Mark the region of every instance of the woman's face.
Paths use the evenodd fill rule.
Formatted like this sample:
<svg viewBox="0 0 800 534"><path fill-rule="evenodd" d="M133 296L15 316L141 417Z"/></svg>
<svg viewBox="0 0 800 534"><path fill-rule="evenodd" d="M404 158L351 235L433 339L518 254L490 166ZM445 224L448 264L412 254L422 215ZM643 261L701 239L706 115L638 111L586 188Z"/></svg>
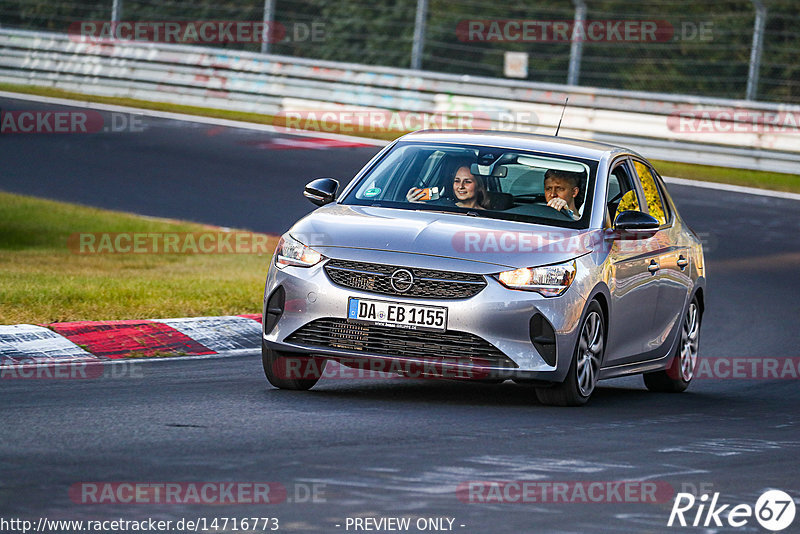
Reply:
<svg viewBox="0 0 800 534"><path fill-rule="evenodd" d="M454 176L453 185L454 193L459 202L469 201L475 199L477 186L476 180L475 178L467 167L460 167Z"/></svg>

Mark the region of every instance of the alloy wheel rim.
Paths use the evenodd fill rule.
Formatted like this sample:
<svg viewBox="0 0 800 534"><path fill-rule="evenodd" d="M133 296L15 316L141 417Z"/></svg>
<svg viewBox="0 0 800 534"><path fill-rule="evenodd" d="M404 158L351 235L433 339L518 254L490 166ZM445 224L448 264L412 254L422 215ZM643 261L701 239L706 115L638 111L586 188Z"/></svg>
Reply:
<svg viewBox="0 0 800 534"><path fill-rule="evenodd" d="M587 316L580 335L577 359L577 385L582 396L587 397L593 392L597 381L604 341L602 319L597 311L591 311Z"/></svg>
<svg viewBox="0 0 800 534"><path fill-rule="evenodd" d="M680 369L682 379L687 382L693 378L697 362L699 334L699 324L698 309L696 304L692 301L683 322L681 340Z"/></svg>

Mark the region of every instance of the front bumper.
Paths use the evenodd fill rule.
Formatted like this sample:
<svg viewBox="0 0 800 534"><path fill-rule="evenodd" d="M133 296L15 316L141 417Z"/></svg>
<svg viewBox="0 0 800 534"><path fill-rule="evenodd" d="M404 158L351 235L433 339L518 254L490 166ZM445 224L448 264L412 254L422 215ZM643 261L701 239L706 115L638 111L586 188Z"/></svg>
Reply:
<svg viewBox="0 0 800 534"><path fill-rule="evenodd" d="M266 281L264 318L267 317L266 302L279 285L286 292L283 314L269 332L262 334L265 346L280 351L309 353L339 360L370 360L384 363L395 361L429 366L438 359L434 350L428 358L412 355L390 355L360 350L345 346L334 347L305 344L287 339L300 329L316 321L334 319L343 322L347 316L348 301L350 297L444 307L448 309L447 333L469 333L493 345L507 358L507 362L483 362L478 359L466 359L460 362L451 361L442 366L434 364L435 369L478 377L500 376L533 380L562 381L566 375L576 342L580 320L586 302L579 279L561 297L545 298L534 292L508 290L492 277L487 275L487 286L475 296L464 299L418 299L378 294L335 285L326 274L323 263L307 268L289 266L280 270L271 265ZM537 313L544 317L554 329L556 338L555 365L549 364L536 348L531 339L531 318ZM408 255L399 266L426 268L425 264L413 265L414 260L425 261Z"/></svg>

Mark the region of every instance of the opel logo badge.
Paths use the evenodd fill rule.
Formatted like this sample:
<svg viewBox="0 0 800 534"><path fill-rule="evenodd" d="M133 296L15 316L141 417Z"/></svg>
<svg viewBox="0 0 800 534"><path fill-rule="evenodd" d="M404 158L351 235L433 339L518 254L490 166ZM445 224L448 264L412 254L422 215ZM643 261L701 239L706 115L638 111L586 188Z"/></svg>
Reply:
<svg viewBox="0 0 800 534"><path fill-rule="evenodd" d="M390 281L391 287L396 291L400 293L407 292L412 287L414 280L412 272L406 269L397 269L391 274Z"/></svg>

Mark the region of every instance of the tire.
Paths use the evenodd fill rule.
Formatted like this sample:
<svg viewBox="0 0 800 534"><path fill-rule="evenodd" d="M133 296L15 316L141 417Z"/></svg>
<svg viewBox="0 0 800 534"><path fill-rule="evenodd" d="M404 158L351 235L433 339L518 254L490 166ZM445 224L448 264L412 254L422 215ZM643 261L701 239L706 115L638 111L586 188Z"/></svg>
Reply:
<svg viewBox="0 0 800 534"><path fill-rule="evenodd" d="M699 335L701 319L701 313L696 296L690 303L682 322L680 337L670 365L666 370L643 374L644 383L648 390L656 392L678 393L687 389L697 368L698 358Z"/></svg>
<svg viewBox="0 0 800 534"><path fill-rule="evenodd" d="M326 359L273 350L262 344L262 363L265 375L270 384L279 389L294 390L308 390L314 386L321 377L326 363Z"/></svg>
<svg viewBox="0 0 800 534"><path fill-rule="evenodd" d="M586 404L595 388L604 351L606 334L605 323L602 309L597 302L593 301L588 308L579 330L579 335L567 375L564 381L549 387L542 387L536 388L536 394L538 399L542 404L554 406L580 406Z"/></svg>

